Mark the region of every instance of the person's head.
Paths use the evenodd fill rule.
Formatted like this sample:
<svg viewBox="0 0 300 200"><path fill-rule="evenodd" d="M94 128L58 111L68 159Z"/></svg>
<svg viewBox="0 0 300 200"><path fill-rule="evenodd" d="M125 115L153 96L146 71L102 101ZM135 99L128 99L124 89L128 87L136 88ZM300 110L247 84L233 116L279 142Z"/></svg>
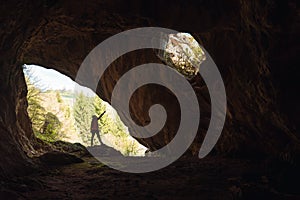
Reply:
<svg viewBox="0 0 300 200"><path fill-rule="evenodd" d="M92 116L93 120L94 119L98 117L95 115Z"/></svg>

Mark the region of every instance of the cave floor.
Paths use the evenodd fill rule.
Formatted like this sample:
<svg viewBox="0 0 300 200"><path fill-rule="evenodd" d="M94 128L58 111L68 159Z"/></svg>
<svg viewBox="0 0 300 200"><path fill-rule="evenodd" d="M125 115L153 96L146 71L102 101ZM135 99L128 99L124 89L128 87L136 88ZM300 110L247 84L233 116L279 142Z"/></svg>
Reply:
<svg viewBox="0 0 300 200"><path fill-rule="evenodd" d="M12 179L4 184L6 187L6 195L11 199L33 199L37 200L48 199L140 199L228 199L299 199L299 197L278 192L271 186L271 181L263 172L261 164L244 160L215 157L208 157L201 160L194 158L182 158L165 168L154 172L142 174L133 174L121 172L110 168L100 163L92 157L83 157L85 162L50 168L27 176Z"/></svg>

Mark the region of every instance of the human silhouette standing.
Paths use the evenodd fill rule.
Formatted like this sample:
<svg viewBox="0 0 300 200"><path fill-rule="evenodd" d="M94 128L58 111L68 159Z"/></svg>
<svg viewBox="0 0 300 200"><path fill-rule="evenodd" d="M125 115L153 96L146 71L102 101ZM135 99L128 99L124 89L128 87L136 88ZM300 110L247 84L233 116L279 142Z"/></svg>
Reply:
<svg viewBox="0 0 300 200"><path fill-rule="evenodd" d="M100 138L99 132L98 121L104 114L107 111L105 111L98 117L95 115L92 116L91 129L92 136L91 139L91 146L93 146L93 140L96 133L97 135L98 139L101 145L102 143L102 142Z"/></svg>

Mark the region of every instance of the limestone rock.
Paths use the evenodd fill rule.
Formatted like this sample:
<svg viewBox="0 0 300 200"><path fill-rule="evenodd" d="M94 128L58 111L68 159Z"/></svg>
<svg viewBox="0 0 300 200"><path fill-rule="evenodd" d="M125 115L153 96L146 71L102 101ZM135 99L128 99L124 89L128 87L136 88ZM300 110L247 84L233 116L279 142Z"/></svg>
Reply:
<svg viewBox="0 0 300 200"><path fill-rule="evenodd" d="M83 160L74 155L57 151L52 151L48 152L39 157L39 160L43 163L49 166L53 166L64 165L75 163L79 163L83 162Z"/></svg>

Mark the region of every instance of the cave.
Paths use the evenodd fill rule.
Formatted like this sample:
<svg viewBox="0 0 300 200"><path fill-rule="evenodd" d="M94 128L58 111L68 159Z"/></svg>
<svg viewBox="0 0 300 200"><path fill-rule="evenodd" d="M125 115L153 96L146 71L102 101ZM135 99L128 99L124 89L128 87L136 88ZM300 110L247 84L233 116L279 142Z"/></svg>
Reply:
<svg viewBox="0 0 300 200"><path fill-rule="evenodd" d="M3 3L0 7L1 44L0 69L0 131L1 135L0 146L1 163L0 168L1 187L0 194L1 199L66 199L113 199L117 198L170 199L251 199L255 198L288 199L299 199L299 178L300 146L298 129L299 125L299 96L297 92L299 76L297 53L299 49L296 39L299 35L299 15L298 2L294 0L282 1L248 1L244 0L216 1L118 1L44 1L11 1ZM224 82L227 98L226 121L220 138L210 154L202 159L198 159L198 153L209 125L211 114L211 103L208 90L199 74L189 81L197 96L201 110L201 119L196 137L181 158L162 170L143 174L126 174L101 165L92 165L95 161L86 162L78 157L56 151L54 156L67 159L71 167L54 166L55 174L51 162L41 163L47 153L52 151L54 147L48 146L34 136L27 110L27 89L22 68L23 63L40 65L50 69L54 69L74 80L83 60L94 47L108 38L121 32L140 27L162 27L190 33L208 52L218 67ZM129 105L132 119L142 127L149 123L148 109L154 104L161 104L166 110L168 116L166 124L158 134L150 138L136 138L151 151L155 151L166 145L174 138L180 119L180 110L172 92L156 85L147 85L138 89L132 97ZM111 64L99 82L95 91L99 97L110 103L113 89L124 73L135 66L150 62L163 63L150 48L131 52L120 57ZM49 175L45 178L41 173L50 169ZM94 177L94 182L88 183L90 177ZM66 188L67 181L71 181L70 187ZM86 183L80 188L80 180ZM103 191L98 191L97 187L102 187ZM50 183L57 183L55 187Z"/></svg>

